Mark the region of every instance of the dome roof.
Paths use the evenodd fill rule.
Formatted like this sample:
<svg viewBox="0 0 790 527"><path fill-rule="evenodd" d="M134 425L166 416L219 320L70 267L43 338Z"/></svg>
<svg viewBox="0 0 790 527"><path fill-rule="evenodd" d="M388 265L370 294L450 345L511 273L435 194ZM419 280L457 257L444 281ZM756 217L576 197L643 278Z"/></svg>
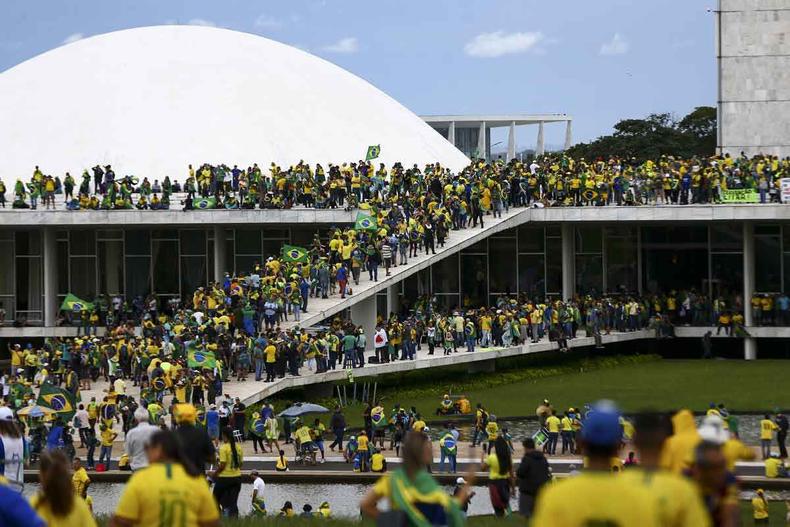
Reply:
<svg viewBox="0 0 790 527"><path fill-rule="evenodd" d="M29 177L35 164L46 173L75 175L97 164L112 164L118 175L133 174L140 177L185 179L187 164L222 163L244 167L256 162L264 168L272 161L285 166L300 161L327 164L363 159L368 145L381 144L380 161L389 165L399 160L405 164L437 162L458 170L469 160L416 115L371 84L333 64L301 50L255 35L211 27L169 25L130 29L83 39L39 55L0 74L0 143L5 154L0 165L0 178Z"/></svg>

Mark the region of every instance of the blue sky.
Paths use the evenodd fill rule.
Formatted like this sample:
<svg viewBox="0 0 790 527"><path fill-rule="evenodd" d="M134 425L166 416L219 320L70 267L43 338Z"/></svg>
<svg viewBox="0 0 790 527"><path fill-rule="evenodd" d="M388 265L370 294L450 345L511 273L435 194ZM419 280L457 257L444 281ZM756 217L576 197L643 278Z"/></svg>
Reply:
<svg viewBox="0 0 790 527"><path fill-rule="evenodd" d="M376 2L353 0L109 0L1 0L0 5L0 71L68 41L124 28L171 23L213 25L254 33L307 49L365 78L419 114L466 113L568 113L574 116L574 140L589 140L611 131L611 125L621 118L640 117L652 112L671 112L679 116L700 105L715 105L714 18L707 10L715 6L714 0L595 0L405 0ZM562 144L564 127L546 126L546 141L551 144ZM520 129L518 139L520 147L534 144L536 130ZM504 140L504 129L492 141Z"/></svg>

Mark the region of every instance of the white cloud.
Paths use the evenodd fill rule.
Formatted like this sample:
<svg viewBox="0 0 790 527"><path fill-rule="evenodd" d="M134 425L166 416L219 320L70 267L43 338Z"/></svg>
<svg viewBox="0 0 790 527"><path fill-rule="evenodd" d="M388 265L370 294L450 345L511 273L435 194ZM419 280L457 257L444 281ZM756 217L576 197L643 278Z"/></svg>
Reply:
<svg viewBox="0 0 790 527"><path fill-rule="evenodd" d="M195 18L188 20L187 25L203 26L210 27L217 27L217 24L214 22L209 20L198 18Z"/></svg>
<svg viewBox="0 0 790 527"><path fill-rule="evenodd" d="M464 50L466 54L473 57L486 58L492 58L510 54L524 53L535 49L536 45L544 40L544 35L540 32L522 32L506 33L502 31L479 34L465 45Z"/></svg>
<svg viewBox="0 0 790 527"><path fill-rule="evenodd" d="M256 28L263 29L276 29L282 27L282 21L274 17L265 14L261 14L255 19L254 24Z"/></svg>
<svg viewBox="0 0 790 527"><path fill-rule="evenodd" d="M84 34L80 32L78 32L70 35L65 38L62 42L62 44L69 44L75 42L84 38Z"/></svg>
<svg viewBox="0 0 790 527"><path fill-rule="evenodd" d="M324 46L322 49L327 52L349 54L356 53L359 49L358 41L356 37L345 37L332 44Z"/></svg>
<svg viewBox="0 0 790 527"><path fill-rule="evenodd" d="M619 33L615 33L610 41L602 44L599 53L602 55L621 55L627 53L629 49L629 42Z"/></svg>

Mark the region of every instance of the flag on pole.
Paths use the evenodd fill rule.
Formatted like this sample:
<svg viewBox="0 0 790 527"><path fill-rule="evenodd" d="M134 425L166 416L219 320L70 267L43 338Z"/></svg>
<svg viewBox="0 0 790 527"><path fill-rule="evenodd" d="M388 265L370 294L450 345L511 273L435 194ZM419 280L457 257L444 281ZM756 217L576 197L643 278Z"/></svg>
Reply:
<svg viewBox="0 0 790 527"><path fill-rule="evenodd" d="M193 198L193 208L196 209L207 210L216 208L217 203L216 198L212 196L207 198Z"/></svg>
<svg viewBox="0 0 790 527"><path fill-rule="evenodd" d="M289 245L284 245L282 249L282 257L285 262L291 262L308 263L308 251L301 247Z"/></svg>
<svg viewBox="0 0 790 527"><path fill-rule="evenodd" d="M94 307L93 304L82 300L74 295L70 293L67 294L62 303L60 309L62 311L92 311Z"/></svg>
<svg viewBox="0 0 790 527"><path fill-rule="evenodd" d="M378 226L376 218L368 214L358 212L356 219L355 226L355 230L371 230L373 231L378 230Z"/></svg>
<svg viewBox="0 0 790 527"><path fill-rule="evenodd" d="M71 393L64 389L56 387L46 381L41 386L37 403L40 406L48 408L54 411L57 415L65 420L70 420L73 416L75 412L75 398Z"/></svg>
<svg viewBox="0 0 790 527"><path fill-rule="evenodd" d="M212 369L216 366L216 358L214 353L193 348L188 351L188 367L192 369L201 369L205 368Z"/></svg>
<svg viewBox="0 0 790 527"><path fill-rule="evenodd" d="M368 147L366 155L366 161L367 161L378 158L380 154L381 149L380 145L372 145Z"/></svg>

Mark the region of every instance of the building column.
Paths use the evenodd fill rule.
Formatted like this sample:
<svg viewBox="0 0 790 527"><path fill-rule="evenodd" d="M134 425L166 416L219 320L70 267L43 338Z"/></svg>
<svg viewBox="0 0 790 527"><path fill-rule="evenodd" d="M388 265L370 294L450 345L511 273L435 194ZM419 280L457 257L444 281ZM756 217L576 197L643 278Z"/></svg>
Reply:
<svg viewBox="0 0 790 527"><path fill-rule="evenodd" d="M44 301L43 306L43 322L45 327L54 327L56 323L58 311L58 302L57 294L58 290L57 277L57 246L55 229L52 227L44 227L42 234L43 266Z"/></svg>
<svg viewBox="0 0 790 527"><path fill-rule="evenodd" d="M516 141L515 137L516 133L516 125L515 121L512 121L509 128L508 141L507 160L508 162L515 158L516 152Z"/></svg>
<svg viewBox="0 0 790 527"><path fill-rule="evenodd" d="M214 225L214 269L213 271L214 281L222 283L224 279L224 273L228 271L226 259L226 235L224 226L218 225Z"/></svg>
<svg viewBox="0 0 790 527"><path fill-rule="evenodd" d="M574 238L574 228L572 224L567 223L563 223L561 227L562 253L562 300L565 301L573 298L575 294L575 261Z"/></svg>
<svg viewBox="0 0 790 527"><path fill-rule="evenodd" d="M454 146L456 146L455 131L455 122L451 121L448 128L448 142L449 142Z"/></svg>
<svg viewBox="0 0 790 527"><path fill-rule="evenodd" d="M377 317L377 309L376 294L371 296L351 306L351 321L357 326L363 326L366 337L366 349L371 350L374 348L373 343L373 338L375 333ZM389 303L389 294L388 296L388 305Z"/></svg>
<svg viewBox="0 0 790 527"><path fill-rule="evenodd" d="M544 124L542 120L538 124L538 131L536 149L536 155L539 156L544 154Z"/></svg>
<svg viewBox="0 0 790 527"><path fill-rule="evenodd" d="M572 146L572 122L573 121L570 120L566 121L566 127L565 140L564 149L567 150Z"/></svg>
<svg viewBox="0 0 790 527"><path fill-rule="evenodd" d="M747 328L753 326L753 320L751 308L751 300L754 293L755 285L754 252L754 231L753 224L744 221L743 226L743 287L744 324ZM748 360L752 360L756 359L757 351L756 341L754 337L744 337L744 359Z"/></svg>
<svg viewBox="0 0 790 527"><path fill-rule="evenodd" d="M486 125L485 121L481 121L479 129L478 146L477 148L478 152L478 158L487 159L486 144Z"/></svg>
<svg viewBox="0 0 790 527"><path fill-rule="evenodd" d="M387 287L387 311L386 316L389 317L391 313L398 313L400 310L400 298L399 294L400 290L400 283Z"/></svg>

